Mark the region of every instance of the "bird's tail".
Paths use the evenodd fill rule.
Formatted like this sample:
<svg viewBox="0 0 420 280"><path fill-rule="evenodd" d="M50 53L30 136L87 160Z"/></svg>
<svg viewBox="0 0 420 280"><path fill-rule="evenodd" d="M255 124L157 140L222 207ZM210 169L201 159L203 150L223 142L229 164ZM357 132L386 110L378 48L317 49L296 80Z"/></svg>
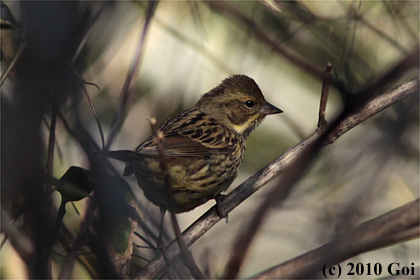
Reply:
<svg viewBox="0 0 420 280"><path fill-rule="evenodd" d="M138 161L141 156L137 153L135 151L127 150L118 150L116 151L109 151L105 153L106 156L110 158L116 159L124 162L131 163Z"/></svg>
<svg viewBox="0 0 420 280"><path fill-rule="evenodd" d="M134 170L133 171L133 166L130 164L135 164L135 162L139 160L140 155L137 153L133 151L129 150L119 150L115 151L109 151L105 153L106 156L110 158L116 159L127 163L124 172L123 176L128 176L133 174Z"/></svg>

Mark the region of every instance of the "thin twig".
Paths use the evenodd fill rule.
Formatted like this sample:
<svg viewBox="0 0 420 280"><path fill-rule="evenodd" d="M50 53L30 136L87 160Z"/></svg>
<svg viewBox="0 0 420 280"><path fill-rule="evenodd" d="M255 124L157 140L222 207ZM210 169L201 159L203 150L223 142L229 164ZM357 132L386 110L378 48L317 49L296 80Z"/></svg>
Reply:
<svg viewBox="0 0 420 280"><path fill-rule="evenodd" d="M1 76L0 87L1 87L6 80L12 70L16 64L16 63L21 55L26 46L26 44L25 43L21 43L18 48L17 52L10 64L5 71Z"/></svg>
<svg viewBox="0 0 420 280"><path fill-rule="evenodd" d="M146 258L139 255L132 255L132 257L134 257L138 258L147 262L150 262L150 260Z"/></svg>
<svg viewBox="0 0 420 280"><path fill-rule="evenodd" d="M84 36L80 38L80 42L78 45L77 50L76 50L72 59L73 66L82 50L85 45L85 43L87 40L89 32L102 13L105 8L106 5L111 4L105 1L103 2L102 2L100 7L98 8L96 12L90 19L91 19L85 26L81 33Z"/></svg>
<svg viewBox="0 0 420 280"><path fill-rule="evenodd" d="M345 96L345 106L344 111L351 114L356 112L362 108L368 101L377 95L377 93L381 93L385 91L385 88L395 81L399 79L406 73L410 70L414 68L418 69L419 65L419 55L420 49L418 46L415 50L414 48L411 53L403 58L388 69L371 79L371 82L368 83L358 91L353 93L347 94Z"/></svg>
<svg viewBox="0 0 420 280"><path fill-rule="evenodd" d="M278 44L266 33L257 26L255 22L228 3L226 2L210 1L212 2L208 2L211 7L220 11L225 12L234 17L240 21L252 31L259 41L270 46L273 51L281 55L295 65L299 67L309 74L320 79L324 79L325 73L318 67L305 61L302 59L294 55L279 44ZM344 87L344 83L335 77L336 78L331 78L330 83L335 87L341 92L347 94L348 90Z"/></svg>
<svg viewBox="0 0 420 280"><path fill-rule="evenodd" d="M156 251L157 248L148 240L140 234L136 232L133 233L138 237L144 242L152 249Z"/></svg>
<svg viewBox="0 0 420 280"><path fill-rule="evenodd" d="M51 236L50 243L46 246L48 246L46 250L48 254L48 256L51 254L54 243L58 235L63 218L66 212L65 203L63 199L62 200L59 209Z"/></svg>
<svg viewBox="0 0 420 280"><path fill-rule="evenodd" d="M102 146L103 150L105 146L105 141L103 129L99 118L98 116L92 100L86 86L86 84L88 84L96 86L98 89L99 91L99 87L96 84L92 83L88 83L86 82L82 79L73 65L73 68L74 72L78 78L79 80L79 82L85 93L87 99L89 103L91 109L94 115L99 131L101 139Z"/></svg>
<svg viewBox="0 0 420 280"><path fill-rule="evenodd" d="M364 16L360 13L359 13L352 8L346 6L346 10L347 9L349 13L351 13L354 20L359 21L363 24L379 37L383 39L383 40L387 42L401 53L404 55L408 55L408 52L398 41L394 39L383 31L366 20ZM386 2L384 2L384 5L386 5Z"/></svg>
<svg viewBox="0 0 420 280"><path fill-rule="evenodd" d="M296 160L305 148L316 140L322 132L317 131L293 147L259 171L245 181L227 195L219 207L222 207L224 212L228 213L278 175L295 160ZM419 84L419 76L397 87L386 93L387 98L378 104L371 107L378 99L382 99L380 96L368 102L360 111L342 121L338 128L331 133L334 135L342 135L358 124L388 107L414 93L418 92ZM185 244L190 246L216 224L221 219L217 212L215 205L205 213L183 232ZM156 277L165 266L165 262L161 256L158 256L134 276L139 279L147 279ZM168 258L173 259L179 254L179 248L172 242L165 251Z"/></svg>
<svg viewBox="0 0 420 280"><path fill-rule="evenodd" d="M63 154L61 149L59 145L56 143L57 152L58 156L58 157L61 161L63 158ZM47 120L45 116L43 116L42 121L45 126L46 126L47 130L50 130L50 125Z"/></svg>
<svg viewBox="0 0 420 280"><path fill-rule="evenodd" d="M129 89L138 68L141 60L141 56L150 22L156 8L158 1L150 0L146 12L146 17L142 33L139 40L134 57L133 63L131 65L121 92L119 105L118 110L113 120L113 127L112 129L105 147L105 150L109 150L109 148L118 132L122 126L122 120L125 113L129 97Z"/></svg>
<svg viewBox="0 0 420 280"><path fill-rule="evenodd" d="M275 191L277 192L272 191L267 194L266 199L260 205L253 213L253 216L248 226L244 228L237 237L234 244L228 261L226 266L224 276L221 278L230 279L236 279L238 275L249 249L252 242L256 236L259 229L265 220L267 211L275 204L279 204L284 201L290 192L291 188L283 188L281 189Z"/></svg>
<svg viewBox="0 0 420 280"><path fill-rule="evenodd" d="M85 84L95 86L99 91L100 89L100 88L97 84L85 81L84 82Z"/></svg>
<svg viewBox="0 0 420 280"><path fill-rule="evenodd" d="M16 251L23 260L27 263L32 259L35 252L35 246L31 239L27 236L25 232L24 232L14 225L14 223L5 210L1 209L1 231L6 237Z"/></svg>
<svg viewBox="0 0 420 280"><path fill-rule="evenodd" d="M97 203L95 198L92 198L86 211L85 216L76 239L73 246L72 251L70 251L68 256L62 266L58 279L69 279L72 269L73 271L74 264L78 254L79 249L83 244L88 234L90 226L94 216L95 211L97 207Z"/></svg>
<svg viewBox="0 0 420 280"><path fill-rule="evenodd" d="M225 62L214 54L207 48L203 48L203 45L193 40L187 36L180 30L176 26L167 23L161 19L157 15L154 19L154 23L155 22L163 28L171 35L175 37L178 41L187 46L191 48L196 52L204 57L213 63L220 71L228 74L229 75L235 74L235 71L227 66Z"/></svg>
<svg viewBox="0 0 420 280"><path fill-rule="evenodd" d="M164 176L165 185L166 191L165 189L166 200L168 207L173 228L180 251L183 258L184 263L188 268L195 279L205 279L202 273L195 262L193 256L184 242L176 216L171 198L172 191L168 167L165 160L164 155L163 146L164 136L161 130L158 129L156 132L157 146L158 153L159 157L158 156L160 167ZM156 121L151 125L156 124Z"/></svg>
<svg viewBox="0 0 420 280"><path fill-rule="evenodd" d="M65 129L66 129L69 134L70 135L75 138L77 142L81 143L81 139L80 138L76 133L70 126L70 125L62 113L59 110L58 114L58 118L59 117L63 124ZM92 140L93 142L93 139Z"/></svg>
<svg viewBox="0 0 420 280"><path fill-rule="evenodd" d="M132 244L133 246L137 248L147 249L154 250L155 250L155 249L149 246L144 245L140 245L133 243Z"/></svg>
<svg viewBox="0 0 420 280"><path fill-rule="evenodd" d="M56 129L57 116L60 104L60 96L56 91L51 98L51 108L52 106L51 115L51 119L49 136L47 158L48 156L47 165L47 176L52 177L53 173L54 159L54 155L56 139L55 133ZM59 227L61 223L62 218L61 216L60 224L52 229L52 232L49 232L49 236L48 241L46 245L44 257L44 261L48 267L51 267L50 260L50 255L56 238L58 233ZM52 185L48 184L46 186L46 191L51 193L53 190ZM54 207L50 204L51 209L54 213L56 211ZM61 214L60 212L57 214Z"/></svg>
<svg viewBox="0 0 420 280"><path fill-rule="evenodd" d="M417 77L398 86L392 89L369 101L363 108L358 111L351 114L329 135L329 143L332 143L338 138L346 132L369 118L385 109L419 90L419 75Z"/></svg>
<svg viewBox="0 0 420 280"><path fill-rule="evenodd" d="M326 75L323 81L320 103L319 113L318 124L318 128L324 129L327 125L326 117L326 109L329 92L330 86L330 80L332 76L332 64L328 61L327 66L327 67L325 71Z"/></svg>
<svg viewBox="0 0 420 280"><path fill-rule="evenodd" d="M48 155L47 174L48 176L52 176L53 172L54 152L55 143L55 139L56 123L59 106L59 95L57 94L52 98L53 100L51 105L52 107L51 118L50 129L48 145Z"/></svg>
<svg viewBox="0 0 420 280"><path fill-rule="evenodd" d="M143 230L146 235L155 241L158 242L158 236L156 235L145 221L146 220L152 220L153 218L148 211L145 210L147 209L142 209L144 210L140 210L143 214L145 217L140 217L140 215L137 215L137 220L136 218L139 227ZM167 234L165 233L166 234L162 234L162 237L168 238ZM152 225L155 227L159 227L159 225L154 225L156 224ZM157 249L156 246L153 245L155 251ZM151 241L147 241L146 243L151 244ZM147 237L142 237L145 238Z"/></svg>
<svg viewBox="0 0 420 280"><path fill-rule="evenodd" d="M282 264L275 266L252 277L252 279L304 279L311 278L315 274L321 273L324 265L330 267L347 259L365 252L371 251L415 238L419 238L419 199L416 200L371 220L361 224L337 237L332 241L314 250L308 252Z"/></svg>

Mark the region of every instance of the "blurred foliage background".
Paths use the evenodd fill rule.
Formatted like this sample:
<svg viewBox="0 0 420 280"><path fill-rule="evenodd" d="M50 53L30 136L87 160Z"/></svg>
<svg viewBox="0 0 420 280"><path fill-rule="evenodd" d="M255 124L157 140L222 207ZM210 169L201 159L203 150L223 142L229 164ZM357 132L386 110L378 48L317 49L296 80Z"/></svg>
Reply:
<svg viewBox="0 0 420 280"><path fill-rule="evenodd" d="M245 74L255 79L268 101L282 109L283 114L270 117L249 137L245 158L239 175L231 189L310 134L316 129L322 80L307 70L309 66L323 72L328 62L332 63L334 76L342 80L345 88L355 91L419 47L419 1L277 1L258 1L207 2L193 1L163 1L158 4L149 27L139 67L129 91L130 95L121 129L110 149L133 149L152 133L148 119L155 116L160 124L169 117L193 105L199 97L231 74ZM287 199L273 211L253 244L240 277L248 277L271 266L318 247L349 228L393 209L419 197L419 136L418 93L396 104L358 126L324 149L316 162ZM72 61L76 70L83 79L100 87L87 86L107 138L111 130L113 117L118 109L122 89L143 29L147 1L95 2L81 1L77 7L79 14L94 18ZM268 187L266 187L247 200L230 214L228 223L219 223L191 247L198 265L214 279L221 275L233 241ZM70 134L62 122L57 122L53 177L60 178L70 166L90 167L86 151ZM355 257L352 262L375 263L419 263L419 242L414 240ZM100 147L101 141L97 123L82 90L78 88L72 99L64 100L61 110L72 126L72 111L76 108L81 123ZM1 248L1 278L27 278L24 265L7 240ZM73 235L77 235L88 198L73 203L75 207L68 207L63 221ZM11 76L2 87L2 106L12 106L17 102L16 89L20 85ZM178 215L181 227L185 228L212 206L212 201L190 212ZM328 102L327 119L332 119L342 106L341 93L332 87ZM158 221L159 209L146 201L133 178L127 178L136 198ZM57 243L52 252L54 278L58 276L67 252ZM2 180L2 210L10 207L13 185ZM74 278L94 277L89 272L96 268L86 267L86 259L84 265L77 263L72 274ZM28 24L18 2L3 1L19 21ZM406 72L398 82L388 85L388 89L418 75L418 69ZM134 247L134 254L151 260L154 251ZM42 142L47 148L49 127L42 124ZM2 30L2 70L7 66L3 35L7 32ZM57 193L52 193L53 203L58 208L61 199ZM135 266L144 266L146 261L134 257ZM121 174L124 163L113 162ZM43 154L44 163L47 157L45 148ZM137 237L134 243L143 244ZM21 32L15 29L13 37ZM16 269L19 262L23 269Z"/></svg>

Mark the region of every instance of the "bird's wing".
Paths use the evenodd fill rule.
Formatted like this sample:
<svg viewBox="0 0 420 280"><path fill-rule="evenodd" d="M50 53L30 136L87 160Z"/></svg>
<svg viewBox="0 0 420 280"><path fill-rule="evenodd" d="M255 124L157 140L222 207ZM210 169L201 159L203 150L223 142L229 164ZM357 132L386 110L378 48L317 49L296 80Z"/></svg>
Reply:
<svg viewBox="0 0 420 280"><path fill-rule="evenodd" d="M177 115L165 122L160 128L163 133L162 148L165 156L207 156L219 153L227 154L231 153L235 150L237 142L237 138L234 132L223 127L218 123L207 115L198 110L193 108ZM158 156L157 141L155 134L144 141L135 151L146 156Z"/></svg>

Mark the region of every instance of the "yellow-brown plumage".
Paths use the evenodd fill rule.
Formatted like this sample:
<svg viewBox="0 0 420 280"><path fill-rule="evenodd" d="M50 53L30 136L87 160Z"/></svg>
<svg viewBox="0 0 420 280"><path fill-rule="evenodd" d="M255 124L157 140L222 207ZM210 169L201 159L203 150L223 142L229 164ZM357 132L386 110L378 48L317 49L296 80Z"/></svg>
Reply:
<svg viewBox="0 0 420 280"><path fill-rule="evenodd" d="M189 211L215 197L228 188L236 176L244 155L246 139L255 127L264 119L265 115L281 113L281 110L266 102L257 84L250 78L244 75L234 75L224 80L218 86L202 96L195 106L180 113L169 119L159 128L164 137L161 143L165 163L167 167L170 181L170 190L169 197L176 213ZM135 175L139 185L148 199L153 203L164 209L169 205L166 199L164 178L160 168L156 134L153 134L133 151L117 151L109 152L108 156L117 159L128 162L123 175Z"/></svg>

